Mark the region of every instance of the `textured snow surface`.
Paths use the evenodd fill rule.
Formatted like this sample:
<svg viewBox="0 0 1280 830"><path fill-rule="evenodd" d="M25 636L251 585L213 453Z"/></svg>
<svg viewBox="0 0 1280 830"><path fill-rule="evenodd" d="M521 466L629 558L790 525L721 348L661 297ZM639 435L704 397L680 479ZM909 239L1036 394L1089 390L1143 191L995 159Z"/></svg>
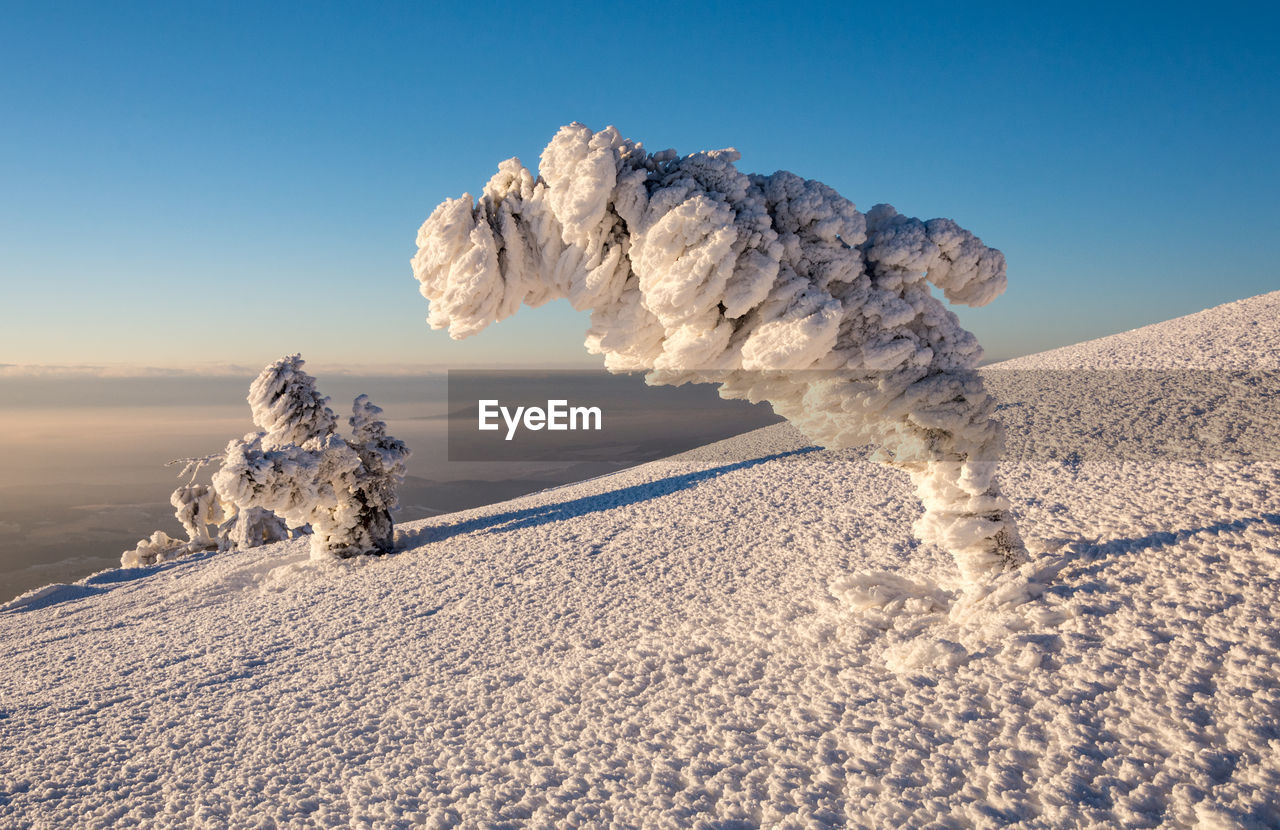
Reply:
<svg viewBox="0 0 1280 830"><path fill-rule="evenodd" d="M1098 339L996 364L1003 369L1174 369L1271 370L1280 369L1280 350L1276 346L1280 336L1280 290L1215 307L1190 315Z"/></svg>
<svg viewBox="0 0 1280 830"><path fill-rule="evenodd" d="M979 599L954 592L950 556L911 537L920 508L906 476L852 451L816 451L784 424L611 476L401 527L403 553L337 562L310 561L305 540L118 571L31 593L0 615L0 826L325 826L982 827L1145 826L1266 827L1280 826L1280 624L1280 468L1271 463L1003 462L999 472L1035 558ZM1051 367L1122 366L1189 347L1191 365L1274 365L1280 350L1275 311L1280 294L1044 355Z"/></svg>

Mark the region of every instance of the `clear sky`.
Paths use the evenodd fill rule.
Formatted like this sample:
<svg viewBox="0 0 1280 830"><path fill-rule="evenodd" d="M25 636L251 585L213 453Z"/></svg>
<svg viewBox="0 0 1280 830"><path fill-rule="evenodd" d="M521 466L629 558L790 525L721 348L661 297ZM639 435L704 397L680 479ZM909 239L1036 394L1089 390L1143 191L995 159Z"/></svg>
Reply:
<svg viewBox="0 0 1280 830"><path fill-rule="evenodd" d="M613 124L651 149L739 148L746 172L786 170L830 184L863 209L885 200L911 216L951 216L1009 257L1010 291L986 309L958 311L996 358L1108 334L1280 287L1276 255L1280 183L1280 18L1264 4L1101 4L811 3L435 4L4 2L0 35L0 363L259 366L298 349L313 363L369 366L591 361L580 346L586 318L561 305L528 312L459 344L430 329L409 266L417 227L441 199L480 189L501 159L517 154L530 166L559 125L577 120L597 129Z"/></svg>

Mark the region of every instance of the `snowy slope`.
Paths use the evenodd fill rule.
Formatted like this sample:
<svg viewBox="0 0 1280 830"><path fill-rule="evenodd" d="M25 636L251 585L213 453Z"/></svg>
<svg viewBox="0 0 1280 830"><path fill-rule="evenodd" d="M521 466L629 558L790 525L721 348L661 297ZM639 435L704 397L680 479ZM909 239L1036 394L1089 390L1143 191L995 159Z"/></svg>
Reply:
<svg viewBox="0 0 1280 830"><path fill-rule="evenodd" d="M757 431L665 462L403 527L402 552L387 558L315 565L302 542L103 574L25 597L0 617L0 826L456 826L1005 826L1280 826L1280 623L1280 466L1268 463L1012 460L1000 472L1037 561L977 601L951 593L951 557L913 542L910 525L920 511L905 475L867 462L861 452L813 450L787 425ZM1239 367L1280 364L1279 293L1018 361L1020 369L1179 365Z"/></svg>
<svg viewBox="0 0 1280 830"><path fill-rule="evenodd" d="M1197 369L1280 369L1280 351L1275 347L1280 335L1280 290L1214 307L1190 315L1106 337L1003 362L997 365L1005 369L1106 369L1129 368L1160 369L1186 368Z"/></svg>

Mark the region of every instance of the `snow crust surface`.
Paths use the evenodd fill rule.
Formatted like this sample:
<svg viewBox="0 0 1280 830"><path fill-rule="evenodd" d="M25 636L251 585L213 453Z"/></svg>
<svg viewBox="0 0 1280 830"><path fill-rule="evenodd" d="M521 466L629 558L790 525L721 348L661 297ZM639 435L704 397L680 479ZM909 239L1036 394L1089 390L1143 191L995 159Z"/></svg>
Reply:
<svg viewBox="0 0 1280 830"><path fill-rule="evenodd" d="M576 826L855 827L1280 826L1280 624L1280 466L1246 461L1005 461L998 472L1035 558L979 596L957 593L948 554L911 536L921 509L906 476L853 450L818 450L785 424L632 470L402 527L399 554L312 562L304 540L99 574L74 585L49 586L6 605L0 625L0 825L45 827ZM1153 355L1197 366L1237 366L1280 359L1276 294L1020 361L1020 368L1144 366Z"/></svg>

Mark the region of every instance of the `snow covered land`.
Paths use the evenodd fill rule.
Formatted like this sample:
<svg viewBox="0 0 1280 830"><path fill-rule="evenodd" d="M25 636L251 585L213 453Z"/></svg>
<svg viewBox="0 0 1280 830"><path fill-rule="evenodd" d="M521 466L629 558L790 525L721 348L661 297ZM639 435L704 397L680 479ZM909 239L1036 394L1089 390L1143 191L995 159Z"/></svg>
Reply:
<svg viewBox="0 0 1280 830"><path fill-rule="evenodd" d="M106 572L21 596L0 617L0 825L44 827L577 826L731 827L1280 826L1280 580L1280 463L1250 458L1006 457L998 473L1033 559L1020 570L992 580L987 595L962 594L953 557L911 534L922 508L905 473L871 462L861 450L818 451L783 424L609 476L399 527L395 555L312 562L304 540ZM988 383L1000 395L999 370L1165 368L1280 369L1280 291L1161 324L989 368ZM1191 400L1149 399L1171 424L1204 417ZM1070 414L1103 441L1113 432L1105 410L1085 406ZM1005 399L1011 447L1027 437L1016 406Z"/></svg>

